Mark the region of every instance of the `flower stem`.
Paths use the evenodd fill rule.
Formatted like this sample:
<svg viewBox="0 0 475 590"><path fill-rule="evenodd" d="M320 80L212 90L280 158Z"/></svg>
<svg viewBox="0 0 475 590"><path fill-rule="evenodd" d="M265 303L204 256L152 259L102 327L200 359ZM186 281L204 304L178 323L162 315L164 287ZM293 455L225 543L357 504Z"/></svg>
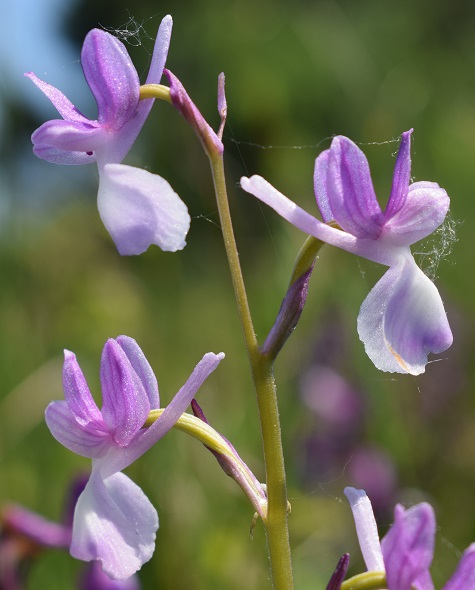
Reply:
<svg viewBox="0 0 475 590"><path fill-rule="evenodd" d="M341 590L384 590L387 586L386 577L384 572L366 572L355 576L345 581L341 586Z"/></svg>
<svg viewBox="0 0 475 590"><path fill-rule="evenodd" d="M225 178L223 155L216 153L209 153L224 243L230 269L234 290L257 395L264 454L268 500L268 507L266 532L272 582L274 590L293 590L293 580L288 528L288 508L285 469L282 445L280 422L272 360L260 353L254 329L238 255L229 207Z"/></svg>

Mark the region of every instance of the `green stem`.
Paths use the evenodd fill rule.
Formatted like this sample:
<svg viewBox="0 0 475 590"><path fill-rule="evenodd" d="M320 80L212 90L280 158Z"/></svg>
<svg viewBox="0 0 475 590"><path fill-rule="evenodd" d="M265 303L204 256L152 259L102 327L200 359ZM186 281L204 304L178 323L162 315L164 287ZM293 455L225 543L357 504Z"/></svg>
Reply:
<svg viewBox="0 0 475 590"><path fill-rule="evenodd" d="M266 475L268 506L266 529L268 550L273 590L293 590L292 565L288 529L288 507L285 470L278 405L273 372L273 360L260 352L249 307L230 215L225 178L223 155L216 150L214 142L205 142L194 127L210 160L225 248L229 265L236 299L257 396L261 427ZM140 88L140 99L155 98L171 102L170 89L160 85L145 85Z"/></svg>
<svg viewBox="0 0 475 590"><path fill-rule="evenodd" d="M383 590L387 587L386 576L384 572L366 572L355 576L343 582L341 586L341 590Z"/></svg>
<svg viewBox="0 0 475 590"><path fill-rule="evenodd" d="M231 220L225 178L223 155L214 153L209 155L225 247L231 274L239 314L243 330L257 396L263 444L268 500L268 508L266 532L272 582L274 590L293 590L293 581L291 557L288 528L288 507L285 470L278 405L273 370L272 360L260 353L249 307Z"/></svg>

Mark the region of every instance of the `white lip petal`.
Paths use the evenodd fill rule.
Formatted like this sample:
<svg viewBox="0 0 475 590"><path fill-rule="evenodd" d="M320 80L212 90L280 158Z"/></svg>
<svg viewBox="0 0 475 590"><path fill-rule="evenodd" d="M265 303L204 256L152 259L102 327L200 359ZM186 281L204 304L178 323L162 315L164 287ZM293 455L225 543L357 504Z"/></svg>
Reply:
<svg viewBox="0 0 475 590"><path fill-rule="evenodd" d="M398 263L389 269L375 286L362 304L358 318L358 333L365 346L366 352L377 368L384 371L417 375L424 372L429 353L441 353L452 344L452 335L440 295L436 287L418 267L409 252L407 257L402 257Z"/></svg>
<svg viewBox="0 0 475 590"><path fill-rule="evenodd" d="M101 218L121 254L128 255L140 254L147 250L150 245L155 244L165 251L175 251L183 249L186 244L185 239L188 232L191 220L186 206L165 179L144 170L120 164L106 164L100 171L100 179L98 197L98 207Z"/></svg>

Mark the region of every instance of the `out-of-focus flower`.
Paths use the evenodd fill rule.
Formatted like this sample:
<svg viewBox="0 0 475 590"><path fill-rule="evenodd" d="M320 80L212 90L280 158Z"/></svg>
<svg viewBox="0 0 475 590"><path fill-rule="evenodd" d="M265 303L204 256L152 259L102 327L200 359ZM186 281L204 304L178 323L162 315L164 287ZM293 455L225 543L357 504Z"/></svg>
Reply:
<svg viewBox="0 0 475 590"><path fill-rule="evenodd" d="M345 137L335 137L330 148L318 156L315 165L315 194L325 224L307 213L279 192L261 177L241 178L241 187L272 207L282 216L303 231L323 241L390 267L372 290L362 305L358 317L358 331L367 353L377 368L385 371L416 374L424 372L429 352L440 353L452 344L452 335L440 296L435 286L416 264L410 250L410 245L429 235L444 221L449 205L449 199L445 191L435 183L427 182L410 183L410 131L404 133L395 166L391 193L385 212L381 210L374 192L368 163L363 153L355 144ZM341 229L326 225L334 220Z"/></svg>
<svg viewBox="0 0 475 590"><path fill-rule="evenodd" d="M68 494L65 513L61 522L53 522L21 506L15 505L8 505L2 510L1 520L3 529L0 538L0 589L5 590L20 590L26 586L25 577L27 570L24 565L31 560L38 557L43 549L69 549L71 541L73 517L75 505L87 482L88 477L80 476L73 481ZM78 587L82 590L140 590L140 585L136 574L125 580L112 580L102 572L99 562L93 560L82 572L78 581Z"/></svg>
<svg viewBox="0 0 475 590"><path fill-rule="evenodd" d="M101 379L103 402L101 411L96 405L74 354L66 350L63 374L65 401L53 401L46 410L46 422L54 437L67 448L78 454L92 459L92 473L86 486L79 498L75 510L70 551L74 557L87 561L99 560L106 574L113 579L127 579L152 557L158 521L157 512L140 488L121 471L143 454L171 429L190 403L202 383L217 366L224 355L206 354L194 370L188 380L165 409L162 415L148 428L143 427L151 409L159 409L159 396L156 378L142 351L133 339L122 336L106 342L101 361Z"/></svg>
<svg viewBox="0 0 475 590"><path fill-rule="evenodd" d="M98 196L98 208L102 220L122 255L141 254L152 244L157 244L162 250L175 251L183 248L191 220L186 207L164 178L143 170L121 164L133 144L145 121L153 104L153 99L139 100L140 84L138 74L123 44L112 35L102 30L94 29L86 37L82 48L81 61L85 77L97 103L98 120L88 119L57 89L36 77L32 72L26 74L55 106L63 119L45 122L32 135L34 153L39 157L53 163L64 164L82 164L97 162L100 177ZM146 83L158 84L162 75L168 51L172 27L172 17L165 16L158 31L150 68Z"/></svg>
<svg viewBox="0 0 475 590"><path fill-rule="evenodd" d="M428 503L420 503L406 510L400 505L396 505L394 514L396 520L380 543L377 528L370 501L365 492L354 488L346 488L345 492L353 513L360 546L368 571L373 572L386 572L387 590L433 590L433 585L429 570L433 557L436 525L434 511ZM470 590L475 588L475 542L464 552L455 572L442 590Z"/></svg>

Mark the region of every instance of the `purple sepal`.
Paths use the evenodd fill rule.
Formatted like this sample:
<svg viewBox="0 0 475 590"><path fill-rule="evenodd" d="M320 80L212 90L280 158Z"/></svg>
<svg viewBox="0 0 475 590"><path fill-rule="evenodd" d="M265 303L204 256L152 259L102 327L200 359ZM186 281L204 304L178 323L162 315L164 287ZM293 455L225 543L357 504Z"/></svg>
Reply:
<svg viewBox="0 0 475 590"><path fill-rule="evenodd" d="M332 575L328 584L325 590L340 590L348 569L350 561L350 554L345 552L340 559L333 574Z"/></svg>
<svg viewBox="0 0 475 590"><path fill-rule="evenodd" d="M177 77L167 69L164 69L164 74L168 79L170 86L170 92L173 106L177 109L187 122L194 130L208 154L217 153L222 155L224 147L220 139L203 117L187 93L185 89Z"/></svg>
<svg viewBox="0 0 475 590"><path fill-rule="evenodd" d="M455 572L444 587L443 590L475 590L475 543L472 543L464 552Z"/></svg>
<svg viewBox="0 0 475 590"><path fill-rule="evenodd" d="M428 572L433 557L435 533L435 516L432 507L426 503L420 503L406 510L400 505L395 506L395 521L381 542L388 586L392 590L407 590L419 576Z"/></svg>

